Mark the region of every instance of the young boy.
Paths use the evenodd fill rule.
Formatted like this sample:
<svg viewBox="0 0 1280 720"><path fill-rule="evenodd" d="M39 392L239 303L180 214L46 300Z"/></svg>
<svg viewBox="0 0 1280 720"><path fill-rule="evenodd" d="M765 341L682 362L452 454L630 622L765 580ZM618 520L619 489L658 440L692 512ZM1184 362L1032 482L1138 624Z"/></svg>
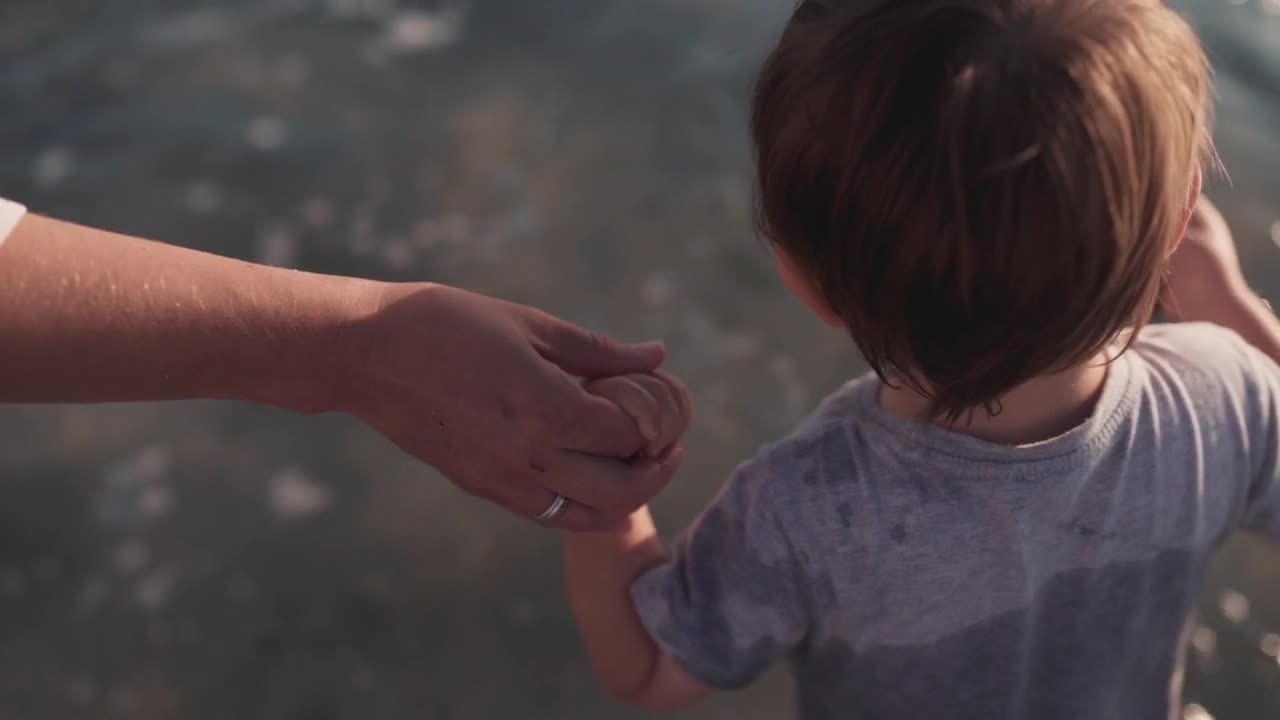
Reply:
<svg viewBox="0 0 1280 720"><path fill-rule="evenodd" d="M743 687L778 658L791 661L802 718L1170 718L1178 711L1185 633L1206 566L1223 537L1240 527L1280 536L1280 367L1280 324L1246 287L1221 218L1204 204L1188 230L1208 149L1208 70L1194 32L1159 0L901 0L875 3L802 2L760 77L754 111L762 219L786 283L819 317L848 330L875 371L835 392L796 432L743 464L667 558L645 510L611 533L567 537L570 595L593 663L609 690L625 701L650 709L679 709L715 688ZM590 387L630 411L658 447L674 447L689 418L683 391L674 381L630 377L601 380ZM1216 321L1139 328L1152 313L1168 270L1164 301L1180 319Z"/></svg>

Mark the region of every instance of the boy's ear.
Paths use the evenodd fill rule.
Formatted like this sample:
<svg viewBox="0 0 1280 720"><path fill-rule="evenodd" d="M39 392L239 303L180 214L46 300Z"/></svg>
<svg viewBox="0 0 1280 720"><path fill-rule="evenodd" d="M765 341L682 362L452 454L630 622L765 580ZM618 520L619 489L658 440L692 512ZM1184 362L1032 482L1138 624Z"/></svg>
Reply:
<svg viewBox="0 0 1280 720"><path fill-rule="evenodd" d="M1191 183L1178 228L1174 236L1170 239L1166 259L1174 254L1180 245L1186 233L1190 220L1199 201L1203 187L1203 175L1201 170L1197 169Z"/></svg>
<svg viewBox="0 0 1280 720"><path fill-rule="evenodd" d="M775 247L774 254L775 264L785 284L797 298L826 324L839 329L844 329L844 322L826 300L821 290L810 274L795 263L785 251Z"/></svg>

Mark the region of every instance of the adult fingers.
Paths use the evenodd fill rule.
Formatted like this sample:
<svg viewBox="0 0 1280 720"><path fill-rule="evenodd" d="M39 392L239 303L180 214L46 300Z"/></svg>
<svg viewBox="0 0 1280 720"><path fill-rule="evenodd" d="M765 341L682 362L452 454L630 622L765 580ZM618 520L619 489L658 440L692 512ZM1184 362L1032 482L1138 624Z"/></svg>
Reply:
<svg viewBox="0 0 1280 720"><path fill-rule="evenodd" d="M564 530L572 532L592 532L606 530L615 523L609 515L566 496L562 496L551 491L539 490L536 494L536 502L540 504L541 509L532 516L533 521L544 527ZM549 517L543 515L555 505L559 505L559 510Z"/></svg>
<svg viewBox="0 0 1280 720"><path fill-rule="evenodd" d="M665 347L659 342L624 344L609 337L580 327L541 312L534 311L528 320L531 331L531 342L540 355L566 372L579 377L590 378L649 372L660 366L665 361Z"/></svg>
<svg viewBox="0 0 1280 720"><path fill-rule="evenodd" d="M691 393L685 383L678 378L665 372L655 371L654 375L664 381L668 386L680 410L681 424L680 431L681 435L688 430L692 422L694 414L694 405Z"/></svg>
<svg viewBox="0 0 1280 720"><path fill-rule="evenodd" d="M556 500L559 493L522 480L518 482L508 482L493 484L469 483L458 483L460 489L472 496L499 505L514 515L545 527L580 532L605 530L612 525L609 516L592 507L566 496L563 501ZM554 503L560 507L551 512Z"/></svg>
<svg viewBox="0 0 1280 720"><path fill-rule="evenodd" d="M571 452L563 452L557 457L555 471L545 475L543 484L548 491L561 494L591 508L599 509L611 522L619 521L646 503L668 485L683 460L683 448L677 445L662 458L634 463Z"/></svg>

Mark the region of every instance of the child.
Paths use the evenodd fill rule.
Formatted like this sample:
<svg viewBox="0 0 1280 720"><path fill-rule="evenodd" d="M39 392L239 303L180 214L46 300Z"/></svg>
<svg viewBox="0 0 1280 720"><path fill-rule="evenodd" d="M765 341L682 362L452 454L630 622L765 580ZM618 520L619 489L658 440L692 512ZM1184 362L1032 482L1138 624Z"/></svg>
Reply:
<svg viewBox="0 0 1280 720"><path fill-rule="evenodd" d="M650 709L679 709L715 688L741 688L778 659L790 660L802 718L1170 718L1178 711L1185 633L1208 560L1224 537L1241 526L1280 537L1280 368L1258 348L1280 357L1280 324L1246 288L1222 221L1204 204L1189 230L1208 147L1208 70L1194 32L1159 0L902 0L874 3L802 2L759 78L753 118L762 219L786 284L822 319L847 329L875 371L837 390L796 432L744 463L666 558L646 510L611 533L567 537L569 593L593 663L608 688L622 700ZM613 378L590 386L634 415L658 447L673 447L689 417L680 387L650 378ZM1168 267L1165 303L1180 319L1217 322L1153 326L1131 333L1151 316Z"/></svg>

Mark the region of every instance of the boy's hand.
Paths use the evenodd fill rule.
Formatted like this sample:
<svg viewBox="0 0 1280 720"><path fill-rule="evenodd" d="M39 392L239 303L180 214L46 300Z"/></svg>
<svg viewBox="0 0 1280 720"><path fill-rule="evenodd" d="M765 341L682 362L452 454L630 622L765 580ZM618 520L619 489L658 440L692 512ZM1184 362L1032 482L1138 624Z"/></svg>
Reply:
<svg viewBox="0 0 1280 720"><path fill-rule="evenodd" d="M1160 304L1176 320L1194 320L1211 318L1217 314L1221 306L1239 302L1241 297L1251 295L1243 274L1232 234L1223 216L1209 200L1202 195L1193 213L1182 242L1170 258L1166 278L1161 291Z"/></svg>
<svg viewBox="0 0 1280 720"><path fill-rule="evenodd" d="M691 424L693 409L692 400L688 390L681 381L664 373L656 372L651 374L634 374L610 377L589 382L584 386L588 392L612 401L633 419L646 441L645 456L652 459L665 456L678 442Z"/></svg>

